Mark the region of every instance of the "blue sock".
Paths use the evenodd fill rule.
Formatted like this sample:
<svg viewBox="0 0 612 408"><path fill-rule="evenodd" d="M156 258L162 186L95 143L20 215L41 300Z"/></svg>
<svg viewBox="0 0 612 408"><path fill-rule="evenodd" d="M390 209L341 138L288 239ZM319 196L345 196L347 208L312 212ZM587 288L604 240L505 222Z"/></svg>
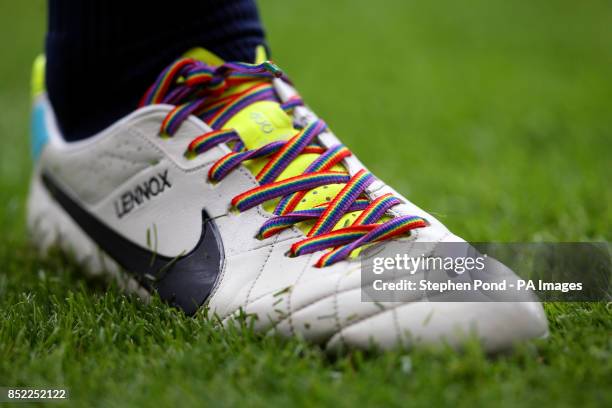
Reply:
<svg viewBox="0 0 612 408"><path fill-rule="evenodd" d="M265 36L254 0L186 0L171 2L166 7L154 2L115 0L48 0L48 30L46 40L46 84L50 100L65 138L70 141L87 138L135 109L140 98L162 69L190 48L201 46L215 53L226 60L253 62L255 46L265 43Z"/></svg>

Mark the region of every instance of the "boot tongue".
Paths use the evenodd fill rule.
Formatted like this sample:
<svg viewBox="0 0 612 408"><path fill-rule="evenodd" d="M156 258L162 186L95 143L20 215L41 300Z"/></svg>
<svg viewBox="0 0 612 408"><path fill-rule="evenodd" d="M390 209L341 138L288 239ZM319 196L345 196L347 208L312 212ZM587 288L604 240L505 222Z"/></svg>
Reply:
<svg viewBox="0 0 612 408"><path fill-rule="evenodd" d="M254 149L277 140L287 140L297 132L293 125L291 117L280 107L280 103L276 101L260 101L252 104L238 112L225 124L223 128L234 128L239 133L247 149ZM185 57L192 58L213 66L222 65L225 61L213 53L203 48L199 47L190 50L184 54ZM267 60L265 48L261 45L256 47L256 57L254 63L259 64ZM244 90L253 84L236 87L223 96L230 95Z"/></svg>
<svg viewBox="0 0 612 408"><path fill-rule="evenodd" d="M299 131L294 128L292 119L281 107L279 101L272 101L266 100L253 103L236 113L223 127L234 129L238 132L247 149L255 149L277 140L288 140ZM298 205L295 210L309 209L327 202L341 190L344 185L337 184L315 188L307 193ZM281 174L276 180L281 180L302 174L319 155L310 153L298 156ZM198 60L212 66L218 66L224 63L223 59L211 52L202 48L193 48L183 56ZM257 174L265 165L268 160L267 157L248 161L244 164L253 174ZM334 227L337 228L349 225L361 212L353 212L344 215ZM255 63L259 64L268 60L264 46L257 46L256 51L256 58ZM243 91L254 84L250 83L235 87L222 96L223 97ZM306 235L312 225L313 221L306 221L297 225ZM271 213L278 202L278 198L265 203L264 208ZM347 171L342 165L338 164L331 169L335 171Z"/></svg>

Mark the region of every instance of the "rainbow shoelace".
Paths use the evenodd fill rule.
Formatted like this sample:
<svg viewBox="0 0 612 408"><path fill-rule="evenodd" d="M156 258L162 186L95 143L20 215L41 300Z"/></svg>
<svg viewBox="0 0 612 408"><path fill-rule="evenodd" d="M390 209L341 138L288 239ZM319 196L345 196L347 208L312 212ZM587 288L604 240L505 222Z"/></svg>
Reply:
<svg viewBox="0 0 612 408"><path fill-rule="evenodd" d="M255 176L260 185L232 198L231 205L241 212L274 199L279 200L274 210L274 216L263 224L257 236L262 240L296 224L309 221L314 223L304 239L293 244L290 251L291 257L329 249L316 263L316 267L323 267L345 259L355 250L367 244L383 241L405 234L414 229L427 226L427 222L419 216L390 216L389 210L402 202L390 193L371 200L365 194L365 189L375 181L374 175L363 169L351 176L347 171L331 171L352 153L343 144L326 148L317 143L317 137L328 129L323 120L316 120L300 129L288 140L274 141L255 149L246 149L240 135L233 129L225 129L224 125L239 111L258 101L276 101L288 113L304 103L298 96L281 103L274 89L273 78L289 81L280 69L270 62L261 64L227 63L220 66L211 66L196 60L185 58L176 61L164 70L142 98L140 105L163 104L175 105L161 124L160 135L170 138L190 115L195 115L207 123L213 130L195 138L187 147L186 157L194 157L224 142L231 147L231 152L222 157L209 169L208 178L217 183L245 161L267 157L267 163ZM331 184L342 184L342 188L332 200L309 209L295 210L298 204L310 189ZM319 155L301 175L278 180L279 175L300 155L313 153ZM351 211L362 211L350 225L334 229L342 216ZM246 90L227 95L226 91L247 83Z"/></svg>

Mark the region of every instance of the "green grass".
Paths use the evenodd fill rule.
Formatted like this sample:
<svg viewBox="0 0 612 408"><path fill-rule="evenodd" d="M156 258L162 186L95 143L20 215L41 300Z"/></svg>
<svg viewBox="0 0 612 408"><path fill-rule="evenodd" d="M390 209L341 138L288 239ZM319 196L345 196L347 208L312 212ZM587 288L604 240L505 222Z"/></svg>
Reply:
<svg viewBox="0 0 612 408"><path fill-rule="evenodd" d="M468 2L441 1L417 2L322 1L290 2L262 0L260 5L276 61L290 74L307 100L373 171L446 223L456 233L474 241L610 241L612 220L611 158L612 142L612 7L608 1L483 0ZM73 406L199 406L203 405L262 406L312 405L359 406L417 405L424 406L607 406L612 405L612 322L610 304L546 304L551 331L549 339L528 343L509 355L486 358L476 344L459 354L445 349L350 354L332 359L301 341L255 337L249 330L219 331L208 320L187 318L155 301L147 305L112 288L82 278L77 268L58 254L43 261L29 247L24 225L24 206L31 164L28 153L28 84L30 63L43 45L45 5L40 1L3 3L0 21L0 226L0 386L68 386Z"/></svg>

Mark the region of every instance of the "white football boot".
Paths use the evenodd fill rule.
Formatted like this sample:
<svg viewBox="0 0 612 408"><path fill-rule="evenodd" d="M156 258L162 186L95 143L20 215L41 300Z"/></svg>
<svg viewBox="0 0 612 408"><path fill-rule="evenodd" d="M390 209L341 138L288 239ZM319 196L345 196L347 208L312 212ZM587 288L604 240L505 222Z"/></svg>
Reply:
<svg viewBox="0 0 612 408"><path fill-rule="evenodd" d="M256 315L255 330L302 337L331 351L345 347L391 347L443 342L459 348L465 339L476 334L488 352L509 348L514 342L547 335L547 320L538 302L440 302L415 299L396 302L362 302L360 249L393 243L428 243L465 242L447 230L440 222L370 174L323 123L300 100L291 84L273 64L226 64L200 48L166 70L143 98L142 106L99 133L83 141L66 142L58 128L52 107L41 85L45 62L34 64L33 151L35 162L28 203L28 225L32 238L43 253L53 245L72 254L88 273L111 273L130 289L145 296L155 290L163 300L192 314L205 305L227 323L240 314Z"/></svg>

